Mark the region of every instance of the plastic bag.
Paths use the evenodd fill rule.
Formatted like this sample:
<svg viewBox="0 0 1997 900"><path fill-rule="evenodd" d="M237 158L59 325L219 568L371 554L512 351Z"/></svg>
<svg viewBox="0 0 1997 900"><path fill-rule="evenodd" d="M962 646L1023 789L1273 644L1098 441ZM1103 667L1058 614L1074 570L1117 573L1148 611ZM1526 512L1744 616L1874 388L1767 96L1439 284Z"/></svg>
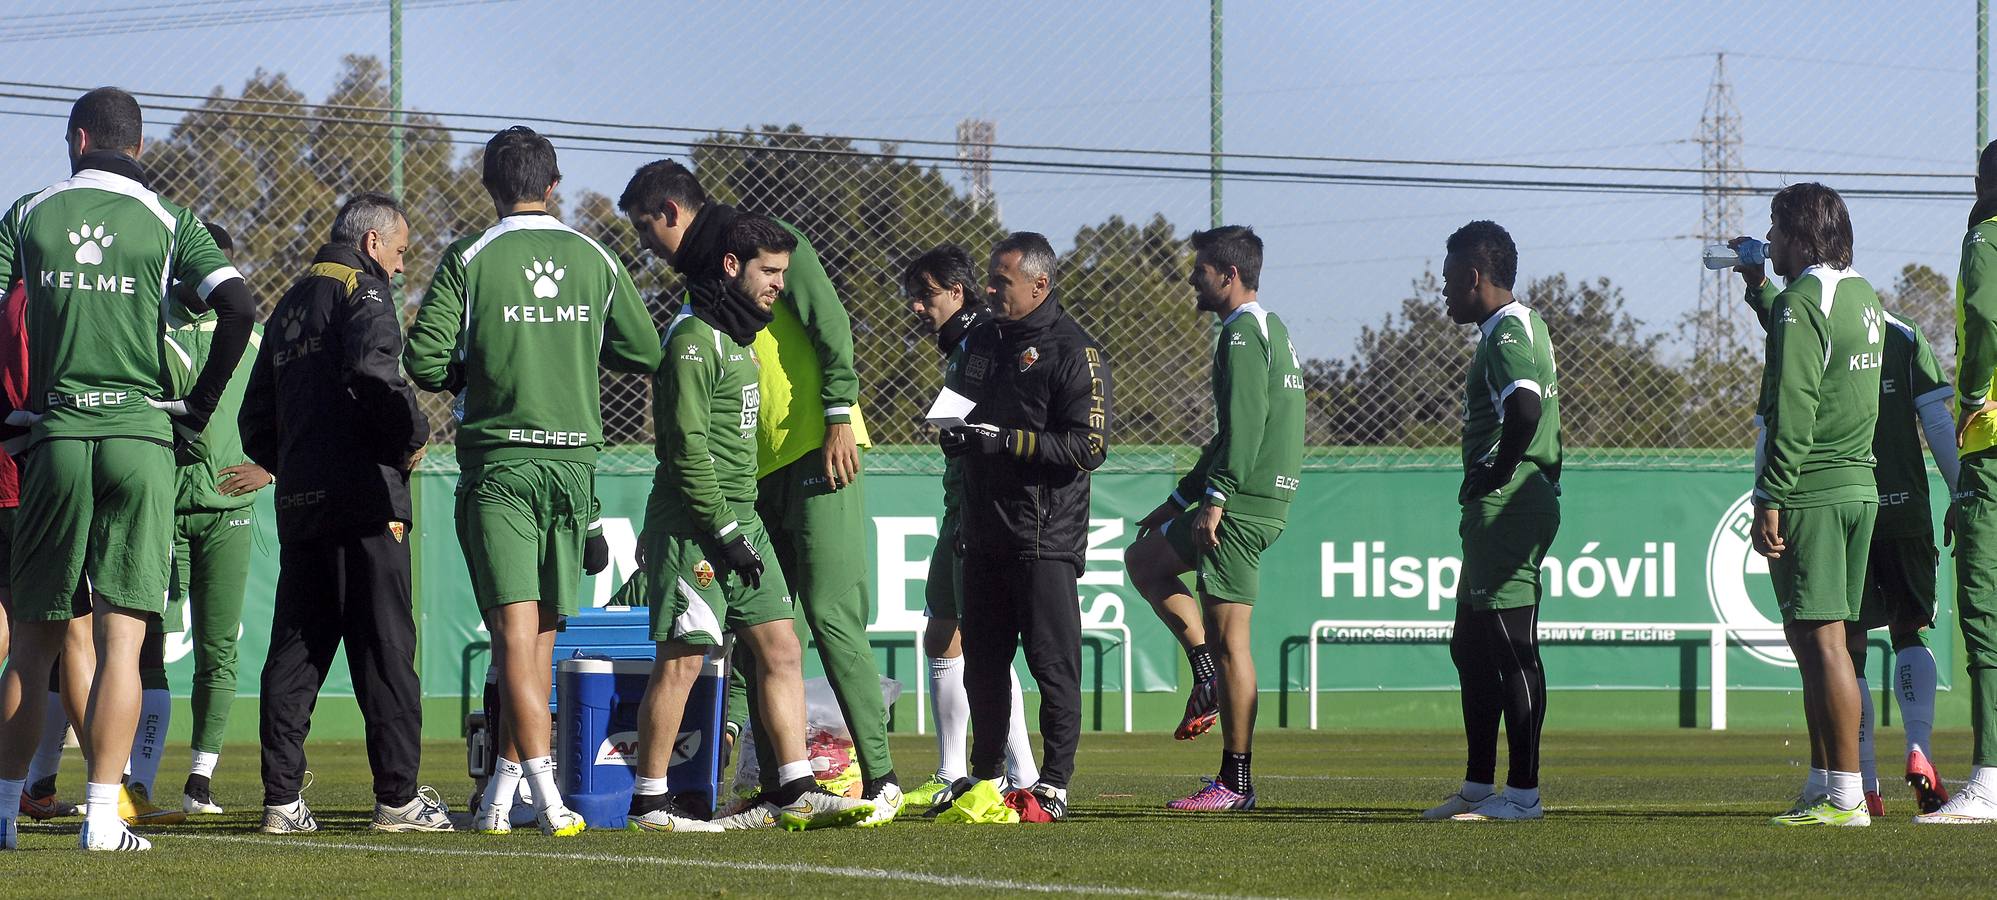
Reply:
<svg viewBox="0 0 1997 900"><path fill-rule="evenodd" d="M855 797L862 788L851 735L829 681L824 676L805 680L806 730L806 753L816 779L829 791ZM731 789L737 797L747 798L760 791L760 772L755 749L753 728L745 727L735 752L736 770ZM897 681L882 676L880 686L885 705L891 708L903 689Z"/></svg>

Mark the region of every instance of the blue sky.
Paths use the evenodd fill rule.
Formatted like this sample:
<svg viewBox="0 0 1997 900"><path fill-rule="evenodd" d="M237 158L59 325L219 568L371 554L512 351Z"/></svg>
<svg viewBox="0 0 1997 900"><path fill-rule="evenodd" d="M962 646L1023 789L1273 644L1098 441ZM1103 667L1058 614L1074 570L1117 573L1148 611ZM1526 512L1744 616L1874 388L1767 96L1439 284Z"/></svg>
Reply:
<svg viewBox="0 0 1997 900"><path fill-rule="evenodd" d="M1474 161L1697 167L1696 135L1716 52L1725 50L1744 124L1744 163L1791 173L1753 177L1766 186L1842 171L1963 172L1953 181L1824 176L1829 183L1966 189L1974 152L1973 3L1516 3L1512 4L1227 2L1227 149L1238 152ZM797 123L814 132L946 142L967 116L995 118L1000 143L1204 151L1207 140L1207 3L1020 1L1003 5L864 0L713 5L531 1L420 6L407 12L407 104L418 109L705 127ZM1229 184L1227 219L1256 226L1268 243L1263 299L1288 317L1306 355L1346 354L1359 328L1395 308L1453 228L1472 218L1494 218L1511 228L1522 249L1522 275L1606 275L1623 285L1638 313L1661 331L1695 305L1700 198L1309 184ZM276 23L254 21L287 9L357 5L286 0L149 4L151 26L198 21L199 28L105 33L133 0L54 0L0 25L0 80L185 92L236 91L255 69L282 71L315 100L330 88L343 52L387 54L386 12ZM1045 231L1064 247L1078 228L1116 214L1142 219L1161 212L1184 232L1207 221L1207 189L1203 181L1000 172L994 178L1007 227ZM1953 272L1965 201L1854 200L1859 269L1883 284L1908 261ZM62 110L46 103L0 97L0 191L23 194L63 174L59 120L6 113ZM641 156L571 151L562 156L568 186L615 193ZM1686 176L1420 169L1421 174L1686 181ZM1742 203L1751 233L1765 228L1766 200ZM1334 167L1355 174L1406 170L1357 164Z"/></svg>

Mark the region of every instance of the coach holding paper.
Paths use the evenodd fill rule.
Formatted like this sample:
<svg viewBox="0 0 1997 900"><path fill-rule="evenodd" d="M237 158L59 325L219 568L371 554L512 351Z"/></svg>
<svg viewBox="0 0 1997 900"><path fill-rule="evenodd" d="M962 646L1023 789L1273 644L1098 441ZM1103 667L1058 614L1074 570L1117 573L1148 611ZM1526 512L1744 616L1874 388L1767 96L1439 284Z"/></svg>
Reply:
<svg viewBox="0 0 1997 900"><path fill-rule="evenodd" d="M961 792L945 819L976 822L1006 821L993 807L1004 765L1011 701L1010 666L1020 643L1042 696L1040 721L1044 745L1040 782L1030 790L1052 820L1063 817L1081 724L1079 673L1081 629L1077 581L1083 569L1090 504L1090 475L1107 456L1111 372L1103 350L1063 309L1053 290L1056 257L1044 236L1020 231L996 244L989 260L988 287L997 316L967 334L958 381L964 394L978 403L967 426L947 431L940 440L947 455L965 460L964 517L960 532L964 587L962 628L973 737L969 776L978 782Z"/></svg>

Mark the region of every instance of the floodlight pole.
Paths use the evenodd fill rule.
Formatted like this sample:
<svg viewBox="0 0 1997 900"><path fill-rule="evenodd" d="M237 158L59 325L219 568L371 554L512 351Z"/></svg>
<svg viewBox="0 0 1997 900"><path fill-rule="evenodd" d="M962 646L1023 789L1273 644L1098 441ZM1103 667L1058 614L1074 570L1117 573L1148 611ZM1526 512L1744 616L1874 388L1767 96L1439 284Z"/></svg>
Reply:
<svg viewBox="0 0 1997 900"><path fill-rule="evenodd" d="M1210 27L1210 228L1223 225L1223 193L1221 169L1221 155L1223 151L1222 80L1222 10L1223 0L1211 0Z"/></svg>
<svg viewBox="0 0 1997 900"><path fill-rule="evenodd" d="M1989 0L1977 0L1977 36L1976 113L1977 143L1976 150L1979 154L1989 141L1989 57L1990 43Z"/></svg>
<svg viewBox="0 0 1997 900"><path fill-rule="evenodd" d="M389 147L390 193L399 202L403 200L405 146L403 100L403 55L402 0L389 0L389 26L390 58L389 67L391 122Z"/></svg>

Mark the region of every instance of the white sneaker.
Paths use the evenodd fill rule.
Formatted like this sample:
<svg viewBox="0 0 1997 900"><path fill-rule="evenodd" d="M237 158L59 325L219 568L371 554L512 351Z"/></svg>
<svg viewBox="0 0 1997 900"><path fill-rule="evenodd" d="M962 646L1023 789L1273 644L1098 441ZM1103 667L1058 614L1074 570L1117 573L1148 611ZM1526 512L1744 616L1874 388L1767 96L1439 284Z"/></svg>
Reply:
<svg viewBox="0 0 1997 900"><path fill-rule="evenodd" d="M537 822L543 835L551 837L570 837L583 833L587 828L587 823L580 815L562 806L555 806L544 812L537 812Z"/></svg>
<svg viewBox="0 0 1997 900"><path fill-rule="evenodd" d="M751 830L779 827L782 811L778 806L768 801L758 801L744 811L713 821L725 830Z"/></svg>
<svg viewBox="0 0 1997 900"><path fill-rule="evenodd" d="M0 850L18 850L17 817L0 818Z"/></svg>
<svg viewBox="0 0 1997 900"><path fill-rule="evenodd" d="M882 783L877 789L874 795L866 799L873 804L873 812L859 823L859 827L868 828L883 826L894 821L903 807L905 796L899 785L891 783Z"/></svg>
<svg viewBox="0 0 1997 900"><path fill-rule="evenodd" d="M1997 824L1997 801L1985 795L1975 783L1971 782L1959 790L1935 812L1916 816L1913 820L1916 824L1958 825Z"/></svg>
<svg viewBox="0 0 1997 900"><path fill-rule="evenodd" d="M182 809L186 815L223 815L225 810L211 799L200 799L193 796L184 794L183 798Z"/></svg>
<svg viewBox="0 0 1997 900"><path fill-rule="evenodd" d="M1450 817L1452 821L1516 821L1537 820L1543 818L1543 807L1537 799L1529 806L1521 806L1508 796L1500 794L1487 799L1469 811L1456 814Z"/></svg>
<svg viewBox="0 0 1997 900"><path fill-rule="evenodd" d="M511 820L511 809L502 812L496 805L480 804L466 826L466 830L483 835L506 835L511 833L513 826Z"/></svg>
<svg viewBox="0 0 1997 900"><path fill-rule="evenodd" d="M676 805L669 803L666 807L635 816L627 816L626 830L633 832L719 833L726 830L721 824L691 817Z"/></svg>
<svg viewBox="0 0 1997 900"><path fill-rule="evenodd" d="M1460 814L1470 812L1488 800L1500 796L1496 793L1475 800L1464 797L1460 791L1451 795L1441 803L1424 811L1422 817L1428 820L1445 820Z"/></svg>
<svg viewBox="0 0 1997 900"><path fill-rule="evenodd" d="M146 851L152 849L151 842L133 833L121 822L117 823L115 828L105 828L93 829L91 821L86 820L79 833L79 848L89 851Z"/></svg>
<svg viewBox="0 0 1997 900"><path fill-rule="evenodd" d="M401 806L389 807L377 802L370 826L371 830L394 833L415 832L446 832L455 830L447 809L437 792L429 786L421 786L411 800Z"/></svg>
<svg viewBox="0 0 1997 900"><path fill-rule="evenodd" d="M790 831L800 831L856 825L873 815L874 805L866 800L856 800L819 789L807 790L794 802L782 808L779 818L783 829Z"/></svg>
<svg viewBox="0 0 1997 900"><path fill-rule="evenodd" d="M301 798L290 804L279 806L265 805L262 832L268 834L295 834L317 832L319 827L315 817Z"/></svg>

